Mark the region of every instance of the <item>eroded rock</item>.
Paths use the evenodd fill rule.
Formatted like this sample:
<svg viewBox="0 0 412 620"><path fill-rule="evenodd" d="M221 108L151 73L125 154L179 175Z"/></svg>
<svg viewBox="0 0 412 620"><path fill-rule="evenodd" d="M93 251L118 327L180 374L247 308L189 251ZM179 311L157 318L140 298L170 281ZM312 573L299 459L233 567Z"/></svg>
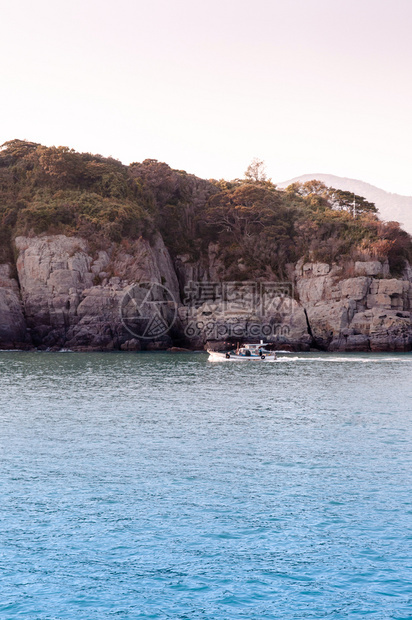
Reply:
<svg viewBox="0 0 412 620"><path fill-rule="evenodd" d="M10 264L0 264L0 348L26 348L30 343L30 338L28 337L27 330L19 288L17 280L12 275L12 269Z"/></svg>

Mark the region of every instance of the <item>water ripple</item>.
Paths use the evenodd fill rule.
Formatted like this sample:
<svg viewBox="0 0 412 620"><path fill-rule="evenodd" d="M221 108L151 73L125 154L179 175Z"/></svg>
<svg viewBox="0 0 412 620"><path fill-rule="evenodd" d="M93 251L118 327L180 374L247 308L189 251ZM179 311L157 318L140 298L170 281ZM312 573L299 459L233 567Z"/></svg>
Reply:
<svg viewBox="0 0 412 620"><path fill-rule="evenodd" d="M0 564L2 576L1 619L28 618L36 620L134 618L207 620L357 618L411 618L412 587L411 412L412 406L411 355L286 355L275 364L210 364L204 354L76 354L0 353L0 459L2 471L0 487Z"/></svg>

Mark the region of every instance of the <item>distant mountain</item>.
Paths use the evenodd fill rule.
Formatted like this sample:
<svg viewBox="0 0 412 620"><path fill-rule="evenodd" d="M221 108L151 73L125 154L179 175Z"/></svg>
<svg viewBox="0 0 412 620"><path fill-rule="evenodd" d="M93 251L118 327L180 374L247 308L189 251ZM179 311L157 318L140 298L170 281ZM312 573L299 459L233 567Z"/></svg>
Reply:
<svg viewBox="0 0 412 620"><path fill-rule="evenodd" d="M359 180L351 179L328 174L317 173L319 174L305 174L287 181L276 184L280 188L284 188L294 182L304 182L315 179L320 180L328 186L347 191L351 191L366 198L367 200L375 203L380 215L383 220L390 221L398 221L406 231L412 234L412 196L405 196L391 193Z"/></svg>

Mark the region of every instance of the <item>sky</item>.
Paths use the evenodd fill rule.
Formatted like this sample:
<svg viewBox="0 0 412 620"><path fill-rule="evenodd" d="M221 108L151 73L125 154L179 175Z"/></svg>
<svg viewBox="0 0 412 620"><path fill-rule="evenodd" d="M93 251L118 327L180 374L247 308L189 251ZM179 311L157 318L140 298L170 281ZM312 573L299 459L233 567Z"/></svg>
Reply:
<svg viewBox="0 0 412 620"><path fill-rule="evenodd" d="M0 26L0 143L16 138L112 156L126 163L152 158L205 178L240 178L254 156L265 161L268 175L277 183L302 174L321 172L363 180L391 192L412 195L412 0L259 0L144 0L10 0L2 2Z"/></svg>

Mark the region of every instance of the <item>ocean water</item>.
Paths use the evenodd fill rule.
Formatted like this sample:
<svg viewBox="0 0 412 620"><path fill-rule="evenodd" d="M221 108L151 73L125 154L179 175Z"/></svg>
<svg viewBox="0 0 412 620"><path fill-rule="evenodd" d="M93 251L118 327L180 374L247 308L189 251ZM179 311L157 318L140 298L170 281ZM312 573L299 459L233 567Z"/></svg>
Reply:
<svg viewBox="0 0 412 620"><path fill-rule="evenodd" d="M93 354L4 352L0 354L0 618L27 618L35 620L168 619L195 620L412 618L412 355L286 354L275 363L209 363L206 354Z"/></svg>

